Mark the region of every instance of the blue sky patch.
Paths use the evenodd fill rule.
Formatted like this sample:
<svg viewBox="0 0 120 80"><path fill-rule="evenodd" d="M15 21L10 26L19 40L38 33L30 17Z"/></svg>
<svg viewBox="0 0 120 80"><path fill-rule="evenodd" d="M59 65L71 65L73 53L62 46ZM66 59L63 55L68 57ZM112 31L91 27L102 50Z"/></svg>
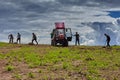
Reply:
<svg viewBox="0 0 120 80"><path fill-rule="evenodd" d="M120 16L120 11L107 11L110 13L108 15L114 18L119 18Z"/></svg>

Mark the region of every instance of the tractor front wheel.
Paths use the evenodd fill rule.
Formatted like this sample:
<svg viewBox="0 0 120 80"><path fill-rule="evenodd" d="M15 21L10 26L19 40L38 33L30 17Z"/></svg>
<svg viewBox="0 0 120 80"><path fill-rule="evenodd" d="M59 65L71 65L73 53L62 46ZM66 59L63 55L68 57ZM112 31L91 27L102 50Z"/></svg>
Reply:
<svg viewBox="0 0 120 80"><path fill-rule="evenodd" d="M68 45L68 41L66 40L64 40L63 46L67 47Z"/></svg>

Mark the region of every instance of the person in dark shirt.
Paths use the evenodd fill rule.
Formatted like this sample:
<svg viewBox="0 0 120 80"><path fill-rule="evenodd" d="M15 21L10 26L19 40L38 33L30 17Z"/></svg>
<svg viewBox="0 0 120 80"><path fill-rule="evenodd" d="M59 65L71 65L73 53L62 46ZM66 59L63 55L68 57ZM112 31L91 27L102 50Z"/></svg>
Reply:
<svg viewBox="0 0 120 80"><path fill-rule="evenodd" d="M14 38L12 34L10 34L9 36L8 34L9 43L13 43L13 40Z"/></svg>
<svg viewBox="0 0 120 80"><path fill-rule="evenodd" d="M105 33L104 36L105 34L106 38L107 45L105 46L110 47L110 43L109 45L111 39L110 36Z"/></svg>
<svg viewBox="0 0 120 80"><path fill-rule="evenodd" d="M32 32L33 37L32 38L32 45L34 40L37 44L38 44L36 35L33 33Z"/></svg>
<svg viewBox="0 0 120 80"><path fill-rule="evenodd" d="M21 36L19 32L17 35L17 44L19 40L19 45L21 42Z"/></svg>
<svg viewBox="0 0 120 80"><path fill-rule="evenodd" d="M80 45L79 38L80 37L77 31L75 35L74 35L76 40L75 43L76 46L77 44L78 42L78 45Z"/></svg>

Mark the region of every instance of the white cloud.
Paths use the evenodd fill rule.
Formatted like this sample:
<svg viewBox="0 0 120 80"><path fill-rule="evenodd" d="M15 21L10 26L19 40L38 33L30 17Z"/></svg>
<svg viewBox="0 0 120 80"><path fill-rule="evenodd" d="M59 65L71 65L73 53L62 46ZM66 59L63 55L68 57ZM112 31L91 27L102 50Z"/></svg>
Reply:
<svg viewBox="0 0 120 80"><path fill-rule="evenodd" d="M95 45L95 41L93 40L87 40L80 45Z"/></svg>

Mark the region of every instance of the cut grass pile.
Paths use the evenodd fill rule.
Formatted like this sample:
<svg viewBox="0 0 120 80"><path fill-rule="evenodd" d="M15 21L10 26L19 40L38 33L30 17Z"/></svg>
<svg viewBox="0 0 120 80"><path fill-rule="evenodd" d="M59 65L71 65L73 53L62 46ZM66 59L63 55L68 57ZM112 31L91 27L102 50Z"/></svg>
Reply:
<svg viewBox="0 0 120 80"><path fill-rule="evenodd" d="M22 45L12 44L0 43L0 61L1 63L4 62L4 64L0 64L1 67L3 67L1 70L0 74L3 75L4 71L7 75L8 73L12 76L7 79L19 80L23 80L27 79L34 80L77 80L120 80L120 46L112 46L112 48L104 48L101 46L79 46L59 47L54 47L47 45L37 45L33 46L27 45Z"/></svg>

